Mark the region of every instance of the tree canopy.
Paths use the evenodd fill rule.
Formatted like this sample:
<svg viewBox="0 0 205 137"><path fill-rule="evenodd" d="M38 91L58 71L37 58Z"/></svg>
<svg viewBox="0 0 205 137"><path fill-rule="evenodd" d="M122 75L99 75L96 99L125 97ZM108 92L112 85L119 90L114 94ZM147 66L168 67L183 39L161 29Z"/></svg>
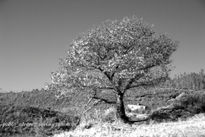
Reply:
<svg viewBox="0 0 205 137"><path fill-rule="evenodd" d="M90 89L95 91L100 90L109 89L121 97L121 104L122 102L124 93L129 89L142 86L152 86L159 83L167 79L170 69L170 65L171 61L170 57L177 48L177 43L164 34L156 34L152 27L142 20L135 17L130 18L124 18L121 20L115 20L113 21L109 20L104 22L98 26L94 27L87 32L81 35L71 43L65 58L60 61L61 65L59 70L52 73L52 86L61 93L65 93L77 90L85 90Z"/></svg>
<svg viewBox="0 0 205 137"><path fill-rule="evenodd" d="M152 27L145 23L140 19L135 17L131 18L125 18L120 21L106 21L100 25L91 29L86 33L83 34L73 41L68 49L66 58L61 61L61 66L60 70L52 74L52 82L59 87L66 89L99 87L100 88L108 88L123 91L127 89L135 87L152 85L162 80L168 76L169 68L169 64L171 63L170 56L176 50L177 44L165 35L164 34L158 35L153 31Z"/></svg>

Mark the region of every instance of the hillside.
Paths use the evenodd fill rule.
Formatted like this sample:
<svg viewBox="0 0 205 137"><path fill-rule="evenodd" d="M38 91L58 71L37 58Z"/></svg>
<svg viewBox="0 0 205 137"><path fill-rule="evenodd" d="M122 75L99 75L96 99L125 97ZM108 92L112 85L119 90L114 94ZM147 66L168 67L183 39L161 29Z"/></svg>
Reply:
<svg viewBox="0 0 205 137"><path fill-rule="evenodd" d="M41 89L43 90L35 90L28 92L24 91L16 93L14 92L0 93L0 104L8 105L25 106L30 106L44 108L49 108L55 110L67 112L70 110L80 109L84 108L86 103L88 102L89 98L88 92L80 92L72 93L69 95L70 96L57 98L54 91L45 90ZM169 100L170 100L176 97L182 93L191 94L195 93L197 91L187 90L176 90L169 88L154 88L144 89L138 88L140 89L134 89L127 92L124 99L125 105L128 104L136 104L138 103L143 104L147 106L152 109L157 109L157 108L169 105ZM98 94L98 96L107 100L109 100L109 102L115 102L116 100L115 94L114 94L108 90L109 91L104 91ZM101 104L105 104L102 101Z"/></svg>
<svg viewBox="0 0 205 137"><path fill-rule="evenodd" d="M58 99L55 97L55 93L52 91L48 91L43 89L41 90L24 91L20 92L14 92L0 93L0 104L11 105L9 104L20 106L33 106L43 108L47 108L56 109L61 108L65 106L68 106L70 102L69 98L62 98Z"/></svg>
<svg viewBox="0 0 205 137"><path fill-rule="evenodd" d="M37 134L47 135L51 135L55 133L59 133L61 131L68 131L75 128L78 124L80 120L79 118L71 115L66 115L62 113L56 111L45 109L41 109L36 107L22 106L21 106L0 105L0 136L22 135L31 135L35 136Z"/></svg>
<svg viewBox="0 0 205 137"><path fill-rule="evenodd" d="M37 126L18 128L18 124L27 123L50 123L52 126L56 122L68 121L70 123L74 123L74 126L69 127L64 130L70 130L71 127L75 127L79 122L83 122L91 120L97 121L101 121L102 116L105 110L114 105L101 102L95 104L95 100L91 101L88 105L87 103L89 99L87 92L78 92L70 94L68 97L56 98L55 96L55 92L46 90L34 90L30 92L22 92L16 93L12 92L4 93L0 93L0 113L1 111L0 117L1 123L15 122L16 124L6 128L1 126L1 133L14 134L23 134L25 133L34 134L42 127ZM176 121L179 119L185 119L194 115L205 112L205 91L179 90L168 89L154 88L148 89L135 89L131 90L126 94L124 102L125 102L125 105L130 104L135 104L140 103L147 106L151 109L151 116L148 122L153 121L159 122L168 121ZM49 135L58 132L63 128L54 126L55 127L49 126L51 127L43 127L40 133ZM108 91L103 91L98 95L112 102L116 101L115 95ZM185 93L185 95L182 99L175 103L173 107L165 107L173 104L169 101L174 99L182 93ZM90 109L82 118L83 121L74 122L77 117L74 116L81 116L82 112L86 110L86 109ZM164 107L167 109L160 109Z"/></svg>

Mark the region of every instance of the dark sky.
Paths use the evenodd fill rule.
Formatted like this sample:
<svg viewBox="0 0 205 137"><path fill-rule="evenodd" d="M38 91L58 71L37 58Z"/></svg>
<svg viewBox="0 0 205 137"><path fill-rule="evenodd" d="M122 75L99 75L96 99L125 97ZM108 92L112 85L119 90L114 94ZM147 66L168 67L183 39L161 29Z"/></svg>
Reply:
<svg viewBox="0 0 205 137"><path fill-rule="evenodd" d="M147 22L155 25L155 30L160 33L163 32L168 34L172 39L180 42L178 50L172 57L175 68L172 73L172 75L184 72L199 72L200 69L205 68L205 1L203 0L0 0L0 88L7 90L13 90L18 91L44 87L46 82L50 82L50 72L57 70L59 59L60 58L65 56L65 52L70 43L77 37L77 35L90 29L93 25L97 25L108 19L121 19L126 16L130 17L134 15L138 17L142 17Z"/></svg>

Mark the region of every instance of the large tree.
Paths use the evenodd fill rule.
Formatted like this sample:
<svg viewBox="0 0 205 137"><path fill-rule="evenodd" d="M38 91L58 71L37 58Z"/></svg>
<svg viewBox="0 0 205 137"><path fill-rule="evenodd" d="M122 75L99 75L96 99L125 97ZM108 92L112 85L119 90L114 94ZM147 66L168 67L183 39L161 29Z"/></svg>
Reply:
<svg viewBox="0 0 205 137"><path fill-rule="evenodd" d="M56 72L52 72L52 87L55 87L60 93L73 92L79 90L83 91L90 90L94 91L93 98L100 99L95 92L108 89L109 91L115 93L117 98L116 102L117 114L118 117L125 122L129 121L129 120L125 113L125 108L123 99L125 94L129 89L144 86L151 86L158 84L166 79L170 70L170 64L171 62L170 57L177 47L177 43L165 35L161 34L157 35L151 26L147 24L141 19L134 17L129 18L124 18L121 20L110 21L110 20L103 22L102 24L91 29L88 32L81 35L71 43L68 50L65 58L61 60L61 68Z"/></svg>

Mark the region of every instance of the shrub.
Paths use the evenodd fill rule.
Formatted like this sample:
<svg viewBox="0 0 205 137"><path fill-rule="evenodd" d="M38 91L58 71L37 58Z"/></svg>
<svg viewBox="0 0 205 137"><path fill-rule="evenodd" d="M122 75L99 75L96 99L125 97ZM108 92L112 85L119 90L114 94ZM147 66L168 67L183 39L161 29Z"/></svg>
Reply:
<svg viewBox="0 0 205 137"><path fill-rule="evenodd" d="M185 95L182 97L181 98L176 104L177 104L176 106L178 105L185 108L188 111L196 114L200 113L204 113L205 111L205 91L197 91L193 93L188 95Z"/></svg>
<svg viewBox="0 0 205 137"><path fill-rule="evenodd" d="M152 112L151 116L150 114L150 119L160 122L165 121L175 121L179 119L179 118L184 119L188 118L189 117L196 115L194 114L204 113L205 111L205 91L196 91L196 92L188 94L185 94L182 96L172 104L166 107L163 107L156 110Z"/></svg>
<svg viewBox="0 0 205 137"><path fill-rule="evenodd" d="M0 136L10 135L25 134L31 134L33 135L40 132L47 135L51 135L54 133L61 131L66 131L74 129L79 123L79 118L74 116L71 116L60 113L56 111L49 110L32 107L15 106L1 105L0 106Z"/></svg>

